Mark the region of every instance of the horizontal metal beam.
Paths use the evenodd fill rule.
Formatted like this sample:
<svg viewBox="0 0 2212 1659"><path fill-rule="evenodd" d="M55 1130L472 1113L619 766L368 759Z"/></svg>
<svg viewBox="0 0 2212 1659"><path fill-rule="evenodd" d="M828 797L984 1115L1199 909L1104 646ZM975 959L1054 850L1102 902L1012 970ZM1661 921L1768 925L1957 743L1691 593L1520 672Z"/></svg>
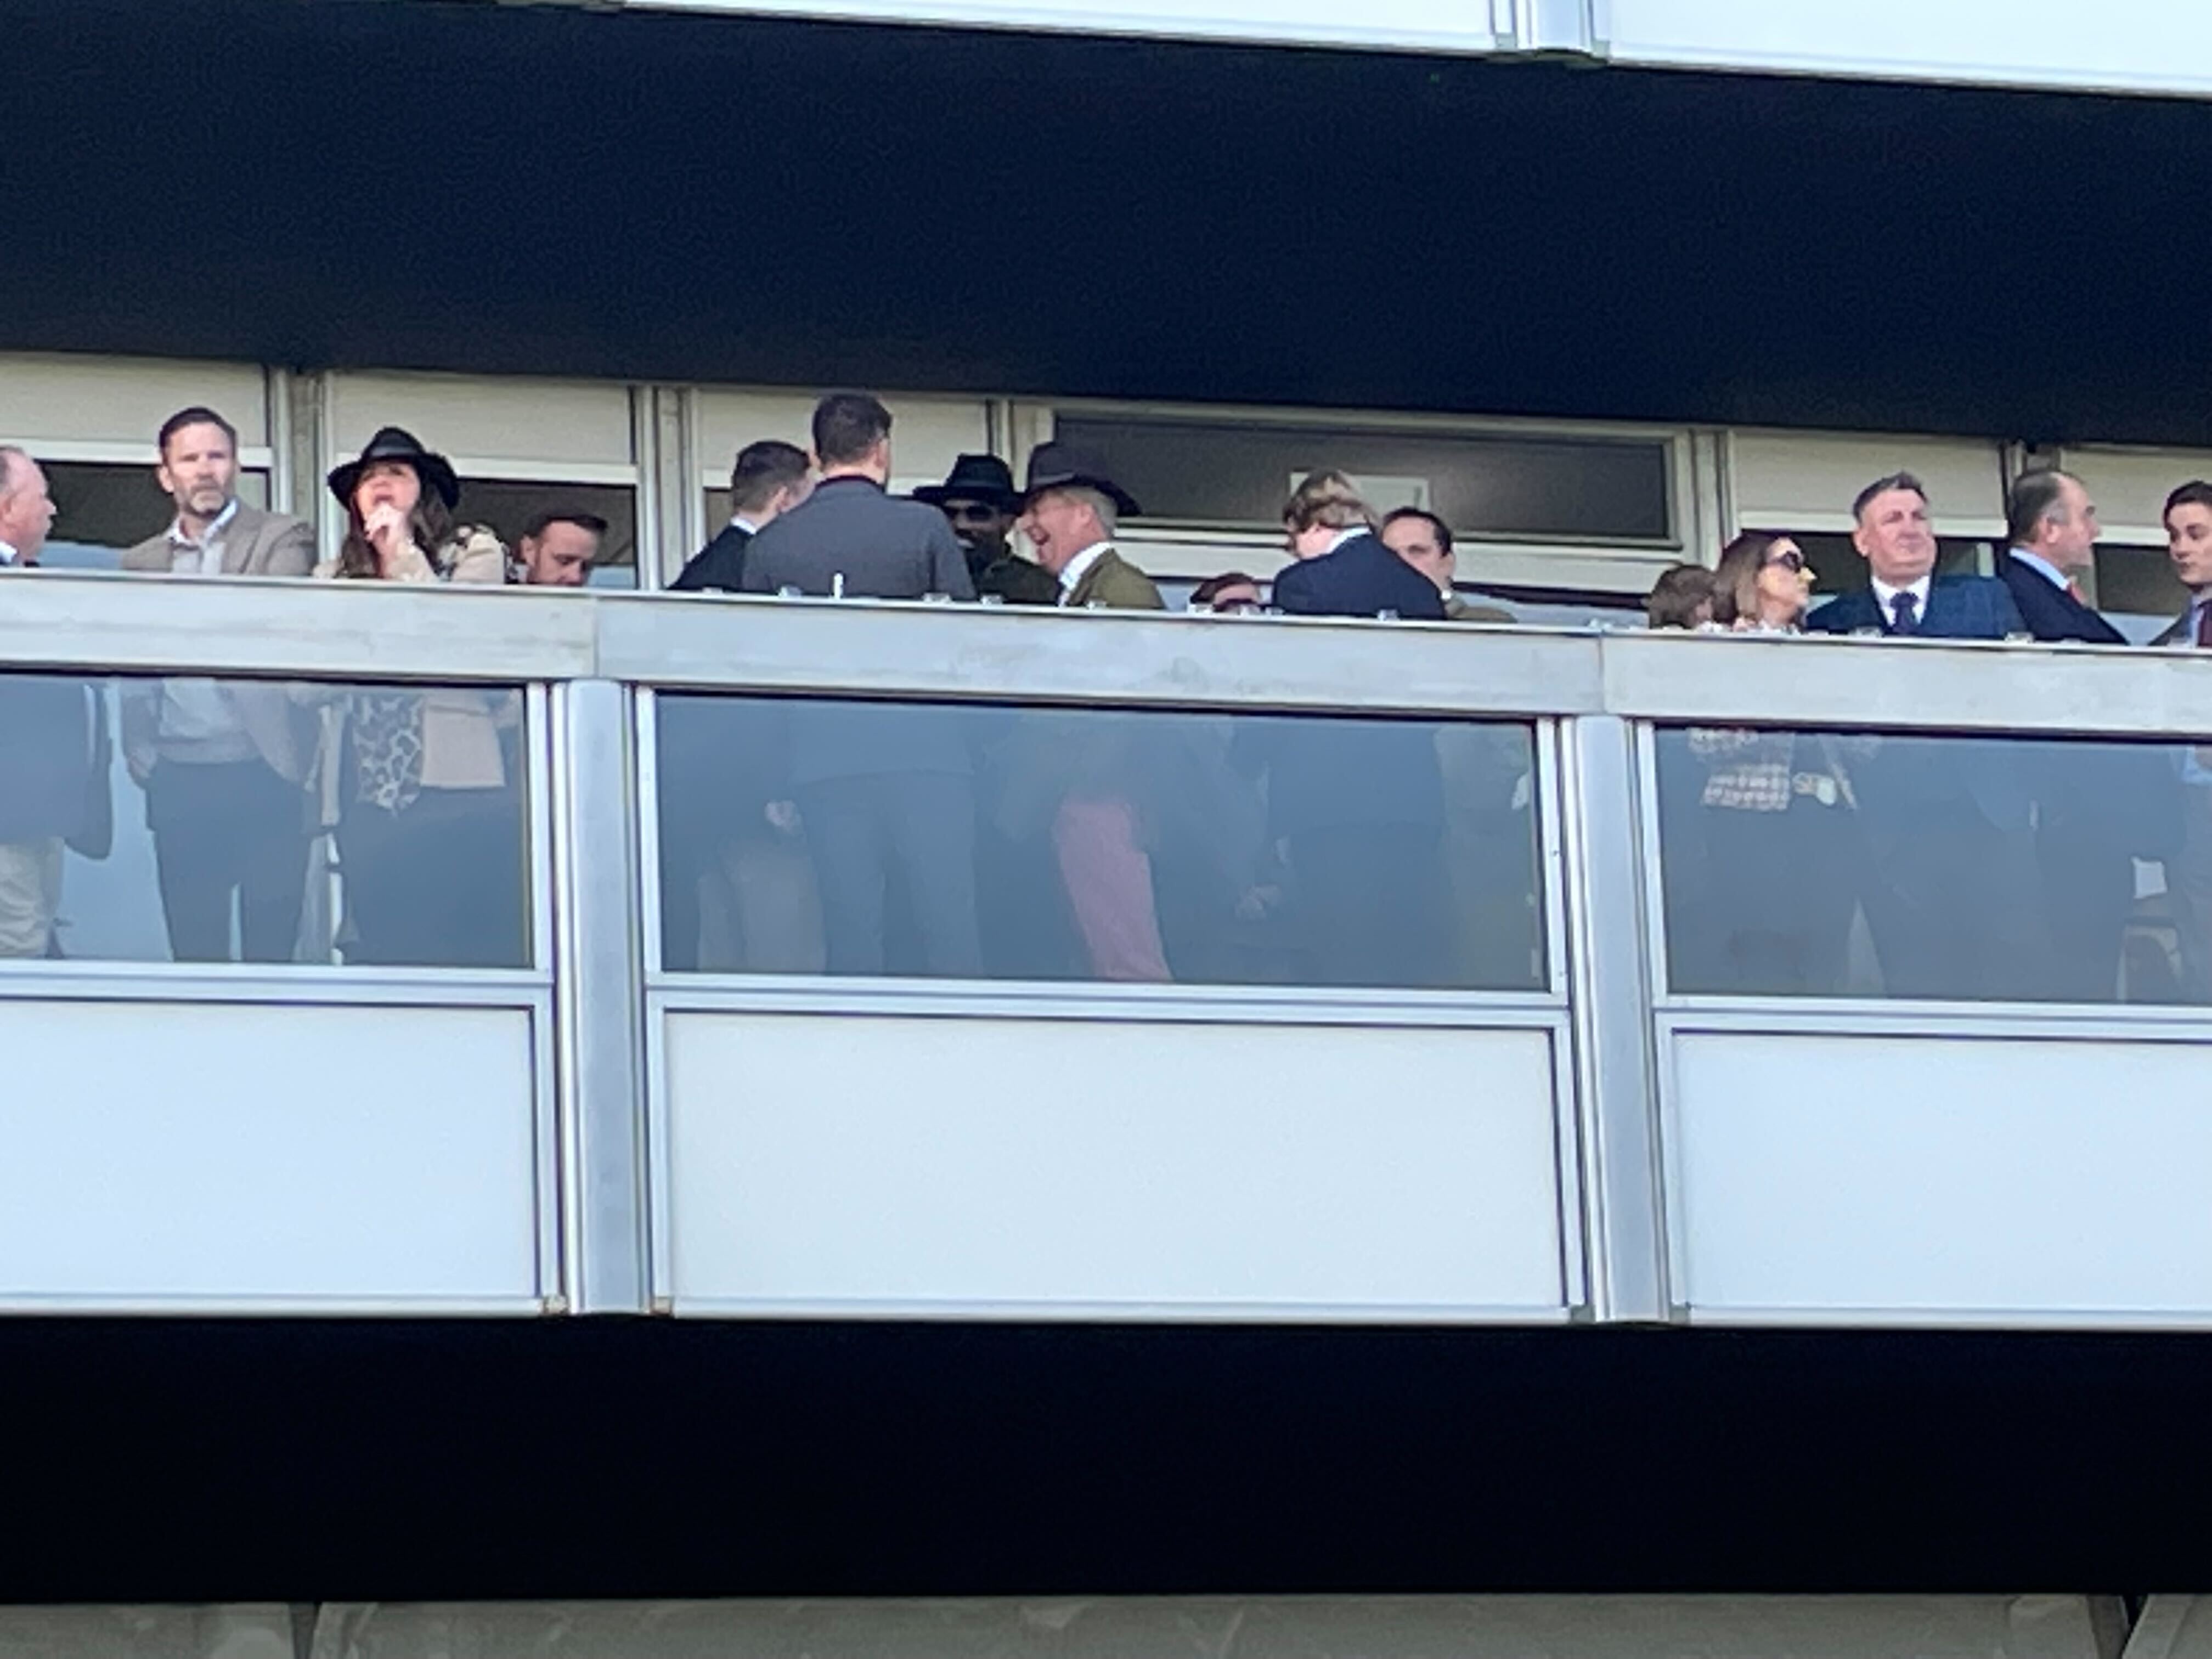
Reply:
<svg viewBox="0 0 2212 1659"><path fill-rule="evenodd" d="M0 578L0 667L521 684L599 678L665 687L805 695L1503 717L1615 715L1635 720L2009 732L2212 736L2212 653L2073 646L1791 638L1122 612L1066 613L982 606L353 583L237 581L38 573Z"/></svg>

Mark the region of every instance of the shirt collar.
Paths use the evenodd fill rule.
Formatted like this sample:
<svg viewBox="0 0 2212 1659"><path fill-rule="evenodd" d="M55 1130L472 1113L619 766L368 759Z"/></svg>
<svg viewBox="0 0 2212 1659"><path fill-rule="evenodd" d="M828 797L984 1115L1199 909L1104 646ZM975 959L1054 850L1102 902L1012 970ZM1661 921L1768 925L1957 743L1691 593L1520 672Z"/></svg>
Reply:
<svg viewBox="0 0 2212 1659"><path fill-rule="evenodd" d="M733 514L729 521L730 526L744 532L748 536L758 534L760 527L741 514Z"/></svg>
<svg viewBox="0 0 2212 1659"><path fill-rule="evenodd" d="M240 504L234 495L219 514L210 522L204 534L195 539L183 531L181 514L173 520L169 532L169 541L175 546L204 548L219 538L236 516Z"/></svg>
<svg viewBox="0 0 2212 1659"><path fill-rule="evenodd" d="M1893 599L1899 592L1911 592L1915 597L1917 615L1924 617L1932 581L1932 572L1900 588L1892 586L1878 579L1871 579L1871 585L1881 610L1887 615L1893 611Z"/></svg>
<svg viewBox="0 0 2212 1659"><path fill-rule="evenodd" d="M1332 539L1324 551L1324 555L1336 551L1348 542L1371 533L1364 525L1344 528Z"/></svg>
<svg viewBox="0 0 2212 1659"><path fill-rule="evenodd" d="M1065 605L1077 586L1095 564L1114 548L1111 540L1103 540L1091 544L1074 556L1062 569L1058 577L1060 586L1060 604Z"/></svg>
<svg viewBox="0 0 2212 1659"><path fill-rule="evenodd" d="M2042 575L2054 586L2062 589L2070 589L2071 584L2068 577L2051 562L2025 548L2015 546L2010 550L2011 556Z"/></svg>

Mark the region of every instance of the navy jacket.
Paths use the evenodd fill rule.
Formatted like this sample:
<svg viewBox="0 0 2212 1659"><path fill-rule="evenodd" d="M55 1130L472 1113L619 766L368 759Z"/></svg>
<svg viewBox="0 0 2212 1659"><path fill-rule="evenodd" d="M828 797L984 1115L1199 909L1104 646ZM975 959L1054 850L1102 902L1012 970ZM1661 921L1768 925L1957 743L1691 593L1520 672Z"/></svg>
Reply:
<svg viewBox="0 0 2212 1659"><path fill-rule="evenodd" d="M1443 598L1433 585L1370 533L1352 538L1330 552L1283 570L1274 579L1273 592L1275 606L1292 615L1373 617L1384 611L1394 611L1404 620L1446 620Z"/></svg>
<svg viewBox="0 0 2212 1659"><path fill-rule="evenodd" d="M1994 578L1947 574L1933 579L1924 612L1915 630L1916 638L1999 640L2029 630L2007 584ZM1843 594L1813 611L1803 624L1808 631L1844 635L1871 629L1892 633L1891 620L1869 586Z"/></svg>
<svg viewBox="0 0 2212 1659"><path fill-rule="evenodd" d="M112 825L108 780L110 744L104 705L98 688L82 680L33 674L0 674L0 842L29 842L59 836L88 856L105 857Z"/></svg>
<svg viewBox="0 0 2212 1659"><path fill-rule="evenodd" d="M2125 645L2124 636L2094 610L2009 552L1999 566L1999 577L2006 585L2027 629L2038 641L2069 641L2103 645Z"/></svg>
<svg viewBox="0 0 2212 1659"><path fill-rule="evenodd" d="M1878 755L1856 769L1866 823L1878 854L1917 833L1956 833L1937 830L1944 813L1963 808L1975 812L2002 834L2025 836L2033 831L2034 792L2029 777L2039 769L2027 746L1993 737L1956 740L1931 735L1886 738ZM2001 640L2028 630L2008 586L1996 579L1961 575L1935 577L1915 638ZM1809 631L1848 634L1868 629L1893 631L1870 586L1840 596L1814 611L1804 624Z"/></svg>
<svg viewBox="0 0 2212 1659"><path fill-rule="evenodd" d="M734 593L741 591L746 550L754 535L752 532L733 523L728 524L696 555L687 563L672 586L673 592L718 591Z"/></svg>

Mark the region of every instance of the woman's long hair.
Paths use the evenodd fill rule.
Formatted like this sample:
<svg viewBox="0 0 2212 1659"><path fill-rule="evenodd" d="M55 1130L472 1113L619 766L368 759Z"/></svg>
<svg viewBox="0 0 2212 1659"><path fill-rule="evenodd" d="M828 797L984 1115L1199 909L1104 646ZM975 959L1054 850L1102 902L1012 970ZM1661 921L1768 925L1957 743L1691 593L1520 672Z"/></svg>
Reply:
<svg viewBox="0 0 2212 1659"><path fill-rule="evenodd" d="M455 520L431 484L417 472L421 495L410 516L410 530L416 544L435 568L436 556L453 535ZM358 486L346 503L348 526L338 558L339 574L343 578L379 579L383 572L374 544L368 539L357 501Z"/></svg>
<svg viewBox="0 0 2212 1659"><path fill-rule="evenodd" d="M1714 601L1713 619L1717 625L1733 628L1740 617L1755 623L1762 619L1758 583L1770 550L1783 537L1775 533L1753 532L1736 536L1723 550L1713 573Z"/></svg>

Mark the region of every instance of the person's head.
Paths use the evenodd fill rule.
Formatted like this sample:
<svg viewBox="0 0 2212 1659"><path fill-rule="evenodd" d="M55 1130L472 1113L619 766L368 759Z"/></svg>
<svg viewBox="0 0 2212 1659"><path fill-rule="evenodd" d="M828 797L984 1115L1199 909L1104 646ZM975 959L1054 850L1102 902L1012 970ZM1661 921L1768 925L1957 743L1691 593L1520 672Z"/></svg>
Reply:
<svg viewBox="0 0 2212 1659"><path fill-rule="evenodd" d="M1118 520L1117 504L1104 491L1080 483L1073 483L1036 490L1028 499L1018 524L1034 548L1040 565L1057 576L1081 551L1114 537Z"/></svg>
<svg viewBox="0 0 2212 1659"><path fill-rule="evenodd" d="M389 507L406 517L412 542L428 556L446 543L454 528L451 510L440 490L427 487L416 464L399 458L370 460L362 466L345 498L349 527L340 553L341 568L349 575L376 576L382 574L382 561L368 535L367 520L380 507Z"/></svg>
<svg viewBox="0 0 2212 1659"><path fill-rule="evenodd" d="M1297 485L1284 507L1283 518L1288 550L1300 560L1322 555L1344 531L1371 527L1374 515L1352 481L1340 471L1326 470L1313 472Z"/></svg>
<svg viewBox="0 0 2212 1659"><path fill-rule="evenodd" d="M1223 614L1239 614L1256 612L1265 609L1258 580L1241 572L1229 572L1202 581L1193 590L1188 607L1192 611Z"/></svg>
<svg viewBox="0 0 2212 1659"><path fill-rule="evenodd" d="M763 440L746 445L735 456L731 477L732 512L758 529L807 498L813 486L812 464L805 452L794 444L777 440Z"/></svg>
<svg viewBox="0 0 2212 1659"><path fill-rule="evenodd" d="M1875 481L1864 488L1853 502L1853 544L1869 563L1873 577L1891 587L1905 587L1930 574L1937 556L1937 544L1931 526L1925 489L1912 474L1901 471Z"/></svg>
<svg viewBox="0 0 2212 1659"><path fill-rule="evenodd" d="M44 548L56 513L44 471L26 451L13 445L0 445L0 542L5 542L22 562L33 562Z"/></svg>
<svg viewBox="0 0 2212 1659"><path fill-rule="evenodd" d="M1650 628L1694 629L1713 620L1715 597L1712 572L1695 565L1676 565L1660 574L1645 602Z"/></svg>
<svg viewBox="0 0 2212 1659"><path fill-rule="evenodd" d="M587 582L591 568L597 560L608 525L604 518L585 512L558 510L537 514L525 529L518 545L518 562L526 585L582 587Z"/></svg>
<svg viewBox="0 0 2212 1659"><path fill-rule="evenodd" d="M2172 567L2179 580L2195 591L2212 587L2212 483L2199 480L2187 483L2173 490L2164 503L2163 517Z"/></svg>
<svg viewBox="0 0 2212 1659"><path fill-rule="evenodd" d="M1451 532L1442 518L1420 507L1403 507L1386 514L1378 534L1385 544L1447 594L1455 585L1455 564Z"/></svg>
<svg viewBox="0 0 2212 1659"><path fill-rule="evenodd" d="M1014 489L1012 471L1004 459L990 453L969 453L958 456L945 482L916 489L915 497L939 508L975 566L980 569L1006 553L1008 538L1019 516L1021 496Z"/></svg>
<svg viewBox="0 0 2212 1659"><path fill-rule="evenodd" d="M1723 625L1782 627L1796 623L1807 609L1814 576L1802 550L1790 537L1763 532L1747 532L1735 538L1724 549L1712 574L1712 620Z"/></svg>
<svg viewBox="0 0 2212 1659"><path fill-rule="evenodd" d="M158 483L172 500L179 516L205 520L219 516L234 500L238 467L236 429L223 416L204 406L192 406L178 411L162 424L158 437L160 460L155 471Z"/></svg>
<svg viewBox="0 0 2212 1659"><path fill-rule="evenodd" d="M2014 481L2008 495L2008 534L2010 544L2035 554L2069 575L2091 569L2094 561L2094 548L2100 532L2094 505L2081 482L2060 470L2044 468L2024 472Z"/></svg>
<svg viewBox="0 0 2212 1659"><path fill-rule="evenodd" d="M812 416L811 434L816 457L823 473L864 476L883 483L890 478L891 416L884 404L872 396L856 392L834 392L820 399Z"/></svg>

